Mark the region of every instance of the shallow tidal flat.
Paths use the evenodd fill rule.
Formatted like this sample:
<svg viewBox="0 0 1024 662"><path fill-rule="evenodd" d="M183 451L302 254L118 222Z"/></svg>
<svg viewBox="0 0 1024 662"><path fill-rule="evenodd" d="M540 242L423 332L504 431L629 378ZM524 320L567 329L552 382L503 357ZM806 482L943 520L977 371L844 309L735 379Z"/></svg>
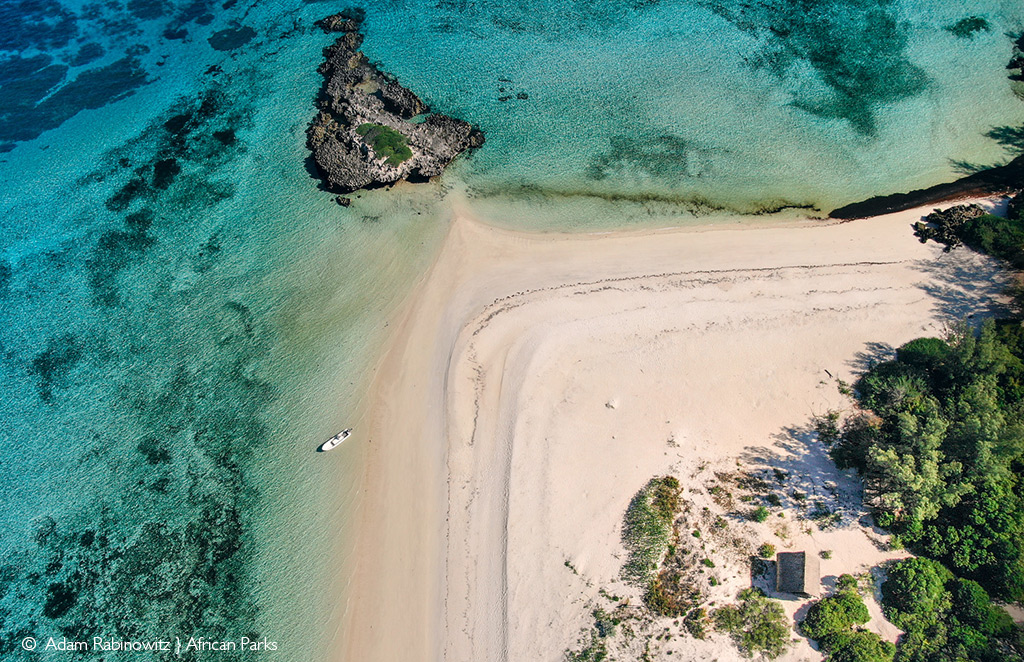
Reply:
<svg viewBox="0 0 1024 662"><path fill-rule="evenodd" d="M946 254L913 238L907 224L921 215L914 212L845 224L575 236L527 235L494 229L462 215L455 221L437 262L412 299L378 375L352 591L353 609L341 646L344 659L549 659L576 645L604 591L639 600L639 594L619 579L626 554L621 542L623 516L631 499L653 475L678 475L686 502L711 504L707 491L724 474L780 468L789 478L785 489L828 500L840 514L828 529L807 526L793 503L765 523L731 521L731 531L753 545L769 541L784 549L836 552L823 563L823 576L863 572L886 558L879 533L863 527L858 482L836 471L809 430L812 417L845 404L831 376L849 380L872 360L913 337L940 334L944 324L971 309L998 304L999 270L971 253ZM719 554L710 600L727 601L750 582L747 557ZM715 635L704 641L680 636L658 648L697 658L737 655L728 640ZM804 639L787 659L817 659ZM872 623L891 639L895 631L877 620ZM801 604L789 601L790 617ZM394 636L373 636L384 627Z"/></svg>

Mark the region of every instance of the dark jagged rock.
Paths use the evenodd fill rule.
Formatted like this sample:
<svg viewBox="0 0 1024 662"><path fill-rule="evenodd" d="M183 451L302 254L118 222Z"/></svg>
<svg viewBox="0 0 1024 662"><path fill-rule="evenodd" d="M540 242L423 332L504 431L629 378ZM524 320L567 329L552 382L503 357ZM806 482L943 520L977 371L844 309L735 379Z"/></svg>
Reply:
<svg viewBox="0 0 1024 662"><path fill-rule="evenodd" d="M421 181L439 175L460 152L483 145L483 134L467 122L439 114L431 114L421 122L413 123L408 120L428 112L428 107L417 95L371 63L359 49L363 38L358 30L363 16L353 9L326 18L316 23L326 32L342 32L342 36L324 51L325 61L318 69L324 78L318 113L307 131L307 143L319 172L329 190L343 193L390 184L402 180Z"/></svg>
<svg viewBox="0 0 1024 662"><path fill-rule="evenodd" d="M343 207L348 207L352 204L352 200L350 198L341 196L335 196L335 202L339 205Z"/></svg>
<svg viewBox="0 0 1024 662"><path fill-rule="evenodd" d="M984 215L986 211L977 204L955 206L945 210L936 210L924 217L924 222L918 222L913 225L915 234L922 243L933 240L944 245L944 251L948 252L962 245L961 233L965 224L974 219Z"/></svg>
<svg viewBox="0 0 1024 662"><path fill-rule="evenodd" d="M1024 155L1015 158L1005 165L986 169L954 181L908 192L875 197L835 209L828 215L835 219L857 219L897 212L917 207L970 197L1004 194L1024 188Z"/></svg>

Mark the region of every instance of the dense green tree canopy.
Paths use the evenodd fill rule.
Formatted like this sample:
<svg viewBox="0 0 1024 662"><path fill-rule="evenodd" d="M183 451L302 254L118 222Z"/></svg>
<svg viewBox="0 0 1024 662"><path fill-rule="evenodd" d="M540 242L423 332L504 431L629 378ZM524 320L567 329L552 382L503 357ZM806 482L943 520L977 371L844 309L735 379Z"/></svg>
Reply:
<svg viewBox="0 0 1024 662"><path fill-rule="evenodd" d="M1024 454L1024 333L1017 322L986 323L977 334L962 324L945 339L921 338L899 348L896 359L876 365L856 383L861 405L874 414L852 417L832 446L831 453L840 466L856 467L864 475L866 495L881 525L891 527L912 550L943 561L955 574L978 581L988 592L1001 599L1014 601L1024 598L1024 502L1020 496Z"/></svg>
<svg viewBox="0 0 1024 662"><path fill-rule="evenodd" d="M896 654L896 662L987 662L1020 660L1020 630L992 600L1021 601L1024 595L1024 400L1024 330L1018 321L987 322L976 332L965 325L956 326L945 339L921 337L899 348L895 359L875 365L855 385L863 411L850 417L839 432L830 436L831 454L839 466L857 468L865 479L865 495L880 525L893 529L895 539L922 557L903 560L891 566L881 592L886 616L905 632ZM861 636L856 646L868 649L873 645Z"/></svg>

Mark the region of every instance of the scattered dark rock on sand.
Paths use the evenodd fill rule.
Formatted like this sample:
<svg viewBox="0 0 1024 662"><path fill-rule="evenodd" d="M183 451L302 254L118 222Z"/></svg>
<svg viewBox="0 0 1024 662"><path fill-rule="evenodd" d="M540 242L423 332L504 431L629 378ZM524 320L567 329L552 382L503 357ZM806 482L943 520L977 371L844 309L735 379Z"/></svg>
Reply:
<svg viewBox="0 0 1024 662"><path fill-rule="evenodd" d="M335 198L335 202L339 205L343 207L348 207L351 205L352 201L349 197L337 196Z"/></svg>
<svg viewBox="0 0 1024 662"><path fill-rule="evenodd" d="M918 222L913 225L915 234L923 244L930 239L944 245L944 252L948 252L960 246L962 242L960 235L961 228L969 221L979 217L986 213L985 209L976 204L969 204L955 206L945 210L935 210L924 218L924 222Z"/></svg>
<svg viewBox="0 0 1024 662"><path fill-rule="evenodd" d="M427 105L390 75L381 71L358 50L363 40L359 30L363 17L362 10L347 10L321 20L316 24L327 33L340 32L341 36L324 51L325 60L318 70L325 79L318 102L319 111L307 131L307 144L327 189L341 193L391 184L400 180L423 181L439 175L462 151L483 145L484 135L467 122L439 114L431 114L418 123L407 121L429 112Z"/></svg>

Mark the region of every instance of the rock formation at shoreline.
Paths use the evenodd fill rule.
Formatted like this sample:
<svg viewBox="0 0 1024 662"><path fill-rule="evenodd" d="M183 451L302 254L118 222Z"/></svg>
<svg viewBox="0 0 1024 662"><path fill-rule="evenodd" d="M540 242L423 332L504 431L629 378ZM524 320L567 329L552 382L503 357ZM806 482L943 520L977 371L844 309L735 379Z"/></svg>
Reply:
<svg viewBox="0 0 1024 662"><path fill-rule="evenodd" d="M318 102L319 112L307 131L307 143L320 174L328 190L343 193L390 184L401 180L422 181L438 175L463 151L483 145L483 134L467 122L440 114L430 114L421 122L413 123L408 120L429 112L426 104L391 76L381 71L358 50L364 38L359 31L363 14L357 10L350 10L324 18L316 24L326 32L339 32L343 35L324 51L325 61L318 69L325 79Z"/></svg>
<svg viewBox="0 0 1024 662"><path fill-rule="evenodd" d="M954 181L908 192L873 197L863 201L843 206L834 210L829 214L830 218L843 220L871 217L964 198L1002 194L1017 191L1024 187L1024 156L1018 156L1005 165L994 167L977 172Z"/></svg>

